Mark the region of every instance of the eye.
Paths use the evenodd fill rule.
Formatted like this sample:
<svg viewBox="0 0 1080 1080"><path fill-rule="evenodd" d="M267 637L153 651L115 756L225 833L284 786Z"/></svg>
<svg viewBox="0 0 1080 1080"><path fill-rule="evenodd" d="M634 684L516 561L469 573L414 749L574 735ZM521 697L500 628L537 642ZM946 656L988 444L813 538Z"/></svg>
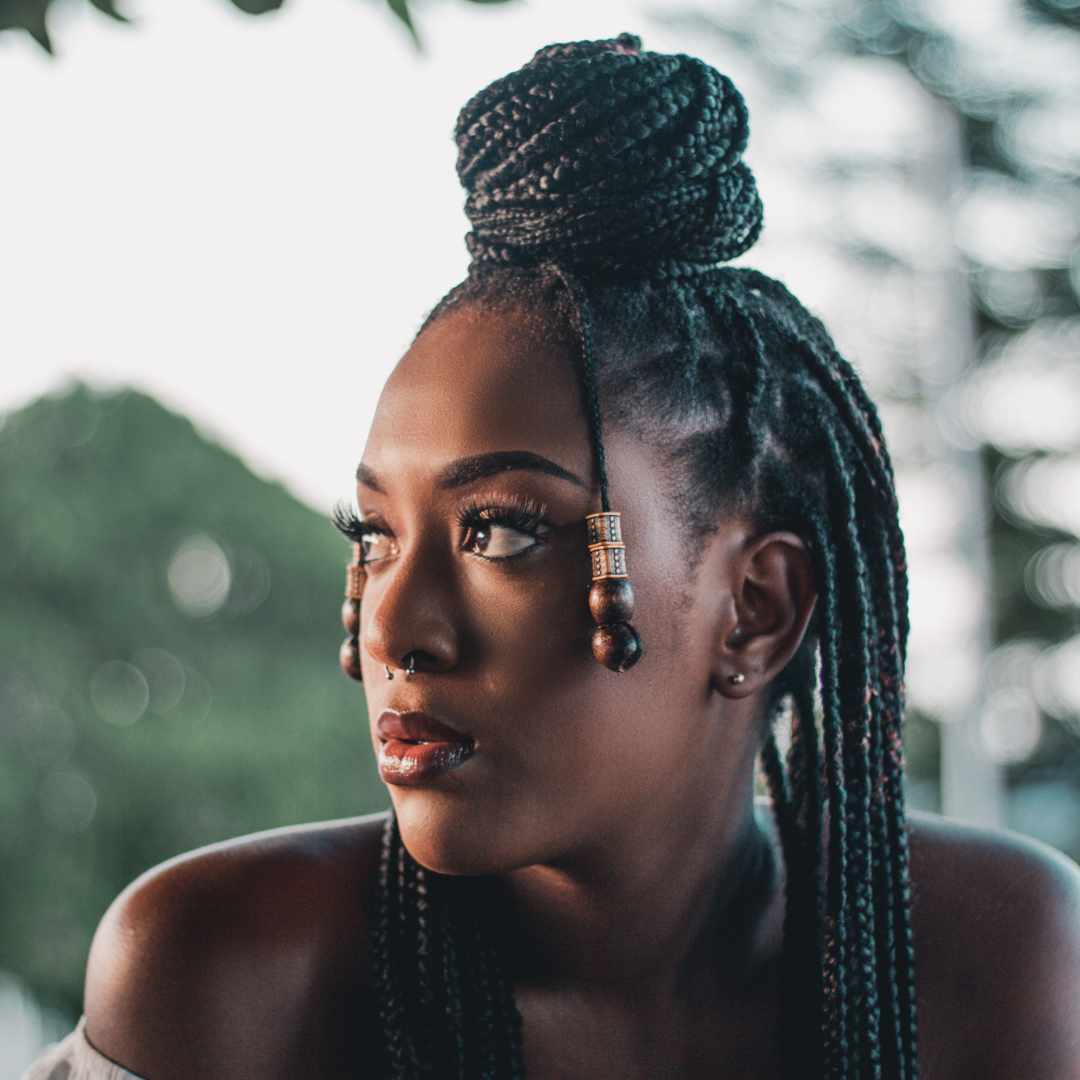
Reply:
<svg viewBox="0 0 1080 1080"><path fill-rule="evenodd" d="M530 551L543 545L550 528L545 505L532 498L511 496L504 502L488 502L482 505L474 498L461 507L458 513L458 523L466 532L461 547L489 561L504 561L525 556Z"/></svg>
<svg viewBox="0 0 1080 1080"><path fill-rule="evenodd" d="M366 565L379 561L390 553L392 536L386 528L374 522L369 521L364 523L359 542L361 546L361 562Z"/></svg>
<svg viewBox="0 0 1080 1080"><path fill-rule="evenodd" d="M388 528L375 520L359 518L353 509L342 501L335 505L331 518L333 524L342 534L352 541L361 545L361 562L365 565L379 561L385 557L392 537Z"/></svg>
<svg viewBox="0 0 1080 1080"><path fill-rule="evenodd" d="M471 527L466 540L462 544L462 548L471 549L476 553L492 559L512 558L536 545L536 540L512 527L491 523Z"/></svg>

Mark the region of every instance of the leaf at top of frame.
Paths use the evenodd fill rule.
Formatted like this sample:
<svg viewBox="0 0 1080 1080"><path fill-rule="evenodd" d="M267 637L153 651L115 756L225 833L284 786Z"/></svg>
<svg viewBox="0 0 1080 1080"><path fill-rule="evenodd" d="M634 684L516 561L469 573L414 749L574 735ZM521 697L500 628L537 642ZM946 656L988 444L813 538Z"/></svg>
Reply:
<svg viewBox="0 0 1080 1080"><path fill-rule="evenodd" d="M91 4L100 11L118 21L130 24L132 20L117 9L115 5L115 0L90 0Z"/></svg>
<svg viewBox="0 0 1080 1080"><path fill-rule="evenodd" d="M248 14L257 15L276 10L282 7L284 0L231 0L234 6Z"/></svg>
<svg viewBox="0 0 1080 1080"><path fill-rule="evenodd" d="M387 0L389 6L391 10L404 24L408 30L417 48L422 48L422 44L408 7L408 0Z"/></svg>
<svg viewBox="0 0 1080 1080"><path fill-rule="evenodd" d="M53 54L53 48L46 24L46 12L51 0L0 0L0 31L11 29L20 29L30 34L46 52Z"/></svg>

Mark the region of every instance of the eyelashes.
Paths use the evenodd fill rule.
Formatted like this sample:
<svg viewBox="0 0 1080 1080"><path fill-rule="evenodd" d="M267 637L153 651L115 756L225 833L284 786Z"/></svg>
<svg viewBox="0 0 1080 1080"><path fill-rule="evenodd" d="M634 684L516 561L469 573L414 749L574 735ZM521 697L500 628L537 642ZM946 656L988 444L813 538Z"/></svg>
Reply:
<svg viewBox="0 0 1080 1080"><path fill-rule="evenodd" d="M367 535L376 531L374 523L362 521L350 505L343 499L337 502L333 508L330 519L334 527L347 538L354 543L361 543Z"/></svg>
<svg viewBox="0 0 1080 1080"><path fill-rule="evenodd" d="M457 514L458 524L464 528L472 528L486 524L503 526L533 535L537 534L542 526L547 524L548 507L538 500L527 496L513 494L492 499L485 499L480 496L472 496L459 507Z"/></svg>
<svg viewBox="0 0 1080 1080"><path fill-rule="evenodd" d="M517 552L503 556L477 555L490 561L502 562L524 556L546 542L545 537L551 526L548 504L529 496L515 494L501 495L495 497L471 496L459 506L456 515L457 524L470 536L499 527L513 530L533 538L534 543ZM367 545L373 537L393 535L390 529L380 520L371 516L360 518L350 504L341 499L333 508L331 521L335 528L351 541L361 545L364 563L380 561L367 558Z"/></svg>

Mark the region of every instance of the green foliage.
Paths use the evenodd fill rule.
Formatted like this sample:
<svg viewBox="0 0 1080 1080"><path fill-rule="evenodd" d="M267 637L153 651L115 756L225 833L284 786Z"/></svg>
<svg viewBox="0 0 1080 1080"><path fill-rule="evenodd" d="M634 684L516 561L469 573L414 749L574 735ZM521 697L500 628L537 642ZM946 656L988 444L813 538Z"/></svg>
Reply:
<svg viewBox="0 0 1080 1080"><path fill-rule="evenodd" d="M127 23L131 21L129 18L117 10L113 0L90 0L90 3L97 9L107 15L119 21Z"/></svg>
<svg viewBox="0 0 1080 1080"><path fill-rule="evenodd" d="M49 9L54 0L0 0L0 30L20 30L29 34L50 54L54 52L53 43L47 26ZM410 9L409 0L384 0L389 9L404 26L417 47L421 47L421 40ZM280 9L286 0L229 0L235 7L246 14L260 15ZM117 9L115 0L89 0L93 7L113 18L123 22L132 22ZM509 2L507 0L466 0L474 4L496 4Z"/></svg>
<svg viewBox="0 0 1080 1080"><path fill-rule="evenodd" d="M232 0L233 4L242 11L248 14L257 15L276 10L282 7L284 0Z"/></svg>
<svg viewBox="0 0 1080 1080"><path fill-rule="evenodd" d="M37 996L77 1016L90 935L109 902L135 876L166 858L204 844L266 828L370 812L387 804L373 764L363 691L338 671L339 615L348 547L323 517L299 503L280 486L255 477L244 464L146 396L130 391L101 395L77 384L61 396L45 398L6 418L0 433L0 755L0 876L10 887L0 891L0 967L21 977ZM177 603L177 585L198 583L199 562L176 561L193 539L227 557L232 579L215 610Z"/></svg>
<svg viewBox="0 0 1080 1080"><path fill-rule="evenodd" d="M15 29L20 29L31 35L47 52L52 53L53 49L46 25L46 15L50 0L0 0L0 31Z"/></svg>
<svg viewBox="0 0 1080 1080"><path fill-rule="evenodd" d="M391 11L401 20L408 30L415 44L419 47L420 43L420 39L410 13L408 6L407 0L387 0Z"/></svg>

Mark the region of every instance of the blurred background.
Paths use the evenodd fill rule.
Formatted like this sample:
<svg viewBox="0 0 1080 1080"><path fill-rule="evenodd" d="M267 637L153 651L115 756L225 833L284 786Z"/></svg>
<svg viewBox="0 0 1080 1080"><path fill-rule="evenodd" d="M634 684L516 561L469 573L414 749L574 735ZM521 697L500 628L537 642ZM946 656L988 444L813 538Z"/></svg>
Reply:
<svg viewBox="0 0 1080 1080"><path fill-rule="evenodd" d="M550 42L638 32L649 49L695 53L733 77L752 110L749 154L767 207L764 237L741 261L780 278L823 319L880 404L897 468L912 580L907 776L910 805L1025 833L1080 857L1080 0L656 0L652 3L563 0L195 0L167 5L131 0L0 0L0 298L0 1076L13 1076L79 1017L88 941L108 902L141 871L179 852L250 831L377 810L388 804L371 759L362 691L338 673L339 609L347 547L326 521L335 498L349 496L380 387L430 305L465 272L464 223L450 134L458 107L476 90Z"/></svg>

